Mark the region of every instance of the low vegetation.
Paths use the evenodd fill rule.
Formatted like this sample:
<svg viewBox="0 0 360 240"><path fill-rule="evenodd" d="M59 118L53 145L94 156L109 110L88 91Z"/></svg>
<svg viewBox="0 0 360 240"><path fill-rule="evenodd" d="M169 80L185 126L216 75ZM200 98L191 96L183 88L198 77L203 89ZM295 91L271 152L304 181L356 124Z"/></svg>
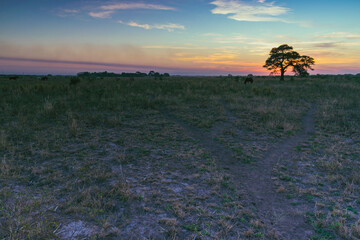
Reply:
<svg viewBox="0 0 360 240"><path fill-rule="evenodd" d="M261 215L248 199L242 184L233 182L227 170L218 166L219 159L203 146L200 140L188 134L189 129L211 134L216 142L232 153L238 164L254 166L277 143L297 134L303 127L302 118L313 105L317 108L314 117L316 131L308 140L298 145L292 164L277 164L272 171L274 189L294 206L298 206L301 214L313 228L313 239L360 239L360 76L334 76L287 77L280 83L276 77L254 77L254 83L245 85L236 78L214 77L181 77L149 78L107 77L103 78L52 76L45 82L31 75L9 80L7 76L0 76L0 239L139 239L278 239L276 229L262 222Z"/></svg>

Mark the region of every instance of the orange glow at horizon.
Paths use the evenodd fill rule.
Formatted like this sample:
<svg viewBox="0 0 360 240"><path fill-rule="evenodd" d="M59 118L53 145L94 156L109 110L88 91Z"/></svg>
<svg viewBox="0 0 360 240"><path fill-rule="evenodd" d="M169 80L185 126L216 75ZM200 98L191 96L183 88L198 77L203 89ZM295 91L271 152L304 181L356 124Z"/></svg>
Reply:
<svg viewBox="0 0 360 240"><path fill-rule="evenodd" d="M226 75L230 73L244 75L251 73L257 75L265 75L269 73L265 70L255 66L218 65L218 66L206 64L196 67L189 67L155 66L126 66L122 67L121 65L118 66L105 63L95 63L91 64L83 63L47 62L44 59L40 62L28 60L8 60L0 59L0 65L8 69L18 73L24 72L28 72L32 73L41 72L42 69L46 69L46 73L53 73L58 74L63 71L66 74L73 74L86 71L93 72L99 72L106 71L118 73L125 72L137 72L135 71L147 72L151 70L178 74L183 71L185 75L193 74L198 75L214 75L221 74Z"/></svg>
<svg viewBox="0 0 360 240"><path fill-rule="evenodd" d="M1 63L0 72L7 70L13 72L28 72L33 68L32 72L47 71L73 73L84 71L111 71L115 72L130 71L147 71L159 69L158 71L189 74L201 74L205 75L218 74L232 74L245 75L250 73L257 75L267 75L271 72L262 67L268 55L268 51L264 50L263 55L258 52L255 55L252 51L246 52L238 52L235 47L229 48L213 48L202 46L180 47L182 46L148 46L124 45L105 45L87 44L81 45L61 44L57 45L51 44L23 44L0 41L0 49L5 49L0 53ZM352 72L356 72L359 57L334 56L330 56L322 52L315 52L309 55L314 57L316 62L315 67L316 71L309 73L314 73L328 71L332 73L347 70ZM4 58L21 58L18 60L4 60ZM288 69L287 74L293 74ZM20 59L29 59L24 61ZM57 63L53 61L62 61Z"/></svg>

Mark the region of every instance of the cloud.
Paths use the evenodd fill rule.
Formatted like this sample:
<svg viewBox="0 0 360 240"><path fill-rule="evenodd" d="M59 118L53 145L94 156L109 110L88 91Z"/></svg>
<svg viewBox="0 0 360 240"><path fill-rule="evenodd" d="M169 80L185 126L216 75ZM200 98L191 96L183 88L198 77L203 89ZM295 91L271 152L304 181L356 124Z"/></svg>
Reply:
<svg viewBox="0 0 360 240"><path fill-rule="evenodd" d="M1 57L0 55L0 60L15 61L35 62L42 63L57 63L74 64L78 64L93 65L108 66L127 67L137 66L142 67L146 67L142 65L139 65L123 64L111 63L101 62L81 61L62 60L46 59L27 58L9 57Z"/></svg>
<svg viewBox="0 0 360 240"><path fill-rule="evenodd" d="M287 13L291 10L288 8L277 6L276 7L275 2L267 3L266 0L259 0L256 2L250 3L239 0L216 0L210 3L216 6L211 12L214 14L218 14L229 15L228 18L239 21L249 21L253 22L268 21L275 21L288 22L288 21L275 17Z"/></svg>
<svg viewBox="0 0 360 240"><path fill-rule="evenodd" d="M143 59L148 58L140 46L128 44L111 45L105 44L74 43L72 41L54 44L30 43L26 42L22 43L16 43L9 41L0 41L0 56L4 57L27 58L38 58L62 60L91 61L98 61L100 58L102 61L115 62L125 62L131 64L134 58L134 63L139 59Z"/></svg>
<svg viewBox="0 0 360 240"><path fill-rule="evenodd" d="M74 14L80 12L78 10L72 9L65 9L63 10L65 13L69 13Z"/></svg>
<svg viewBox="0 0 360 240"><path fill-rule="evenodd" d="M58 9L55 14L60 17L67 17L77 15L75 14L79 13L79 10L73 9Z"/></svg>
<svg viewBox="0 0 360 240"><path fill-rule="evenodd" d="M144 9L163 10L175 10L175 8L157 4L138 3L116 3L118 4L104 5L100 7L100 8L104 10L117 10L136 9Z"/></svg>
<svg viewBox="0 0 360 240"><path fill-rule="evenodd" d="M92 17L97 18L109 18L114 11L103 11L101 12L91 12L88 14Z"/></svg>
<svg viewBox="0 0 360 240"><path fill-rule="evenodd" d="M144 49L157 49L178 50L191 50L195 49L196 50L201 49L201 47L195 46L181 46L165 45L146 45L141 47ZM203 49L207 49L207 47L203 47Z"/></svg>
<svg viewBox="0 0 360 240"><path fill-rule="evenodd" d="M326 34L318 36L319 38L332 39L340 38L347 39L360 39L360 34L358 33L341 32L334 32L332 33Z"/></svg>
<svg viewBox="0 0 360 240"><path fill-rule="evenodd" d="M224 44L229 43L248 43L252 42L257 39L247 37L243 35L236 35L232 36L225 36L227 37L221 36L215 37L212 41L212 42Z"/></svg>
<svg viewBox="0 0 360 240"><path fill-rule="evenodd" d="M279 34L274 36L275 37L282 40L286 41L290 40L291 41L295 41L299 40L298 37L291 36L283 34Z"/></svg>
<svg viewBox="0 0 360 240"><path fill-rule="evenodd" d="M182 25L172 23L164 24L153 24L155 25L147 24L140 24L133 21L126 23L125 23L122 21L118 21L119 23L127 25L133 27L137 27L142 28L147 30L154 29L166 30L170 32L174 31L176 29L184 30L186 28Z"/></svg>
<svg viewBox="0 0 360 240"><path fill-rule="evenodd" d="M338 43L330 42L325 42L323 43L317 43L313 45L314 47L319 48L333 48L338 47Z"/></svg>
<svg viewBox="0 0 360 240"><path fill-rule="evenodd" d="M159 10L176 10L175 8L163 5L158 4L138 3L115 3L117 4L103 5L101 6L97 9L102 9L97 12L91 12L88 14L92 17L97 18L110 18L113 13L117 10L125 10L138 9Z"/></svg>
<svg viewBox="0 0 360 240"><path fill-rule="evenodd" d="M202 36L209 37L219 37L224 35L218 33L214 33L208 32L210 33L206 33L202 34Z"/></svg>

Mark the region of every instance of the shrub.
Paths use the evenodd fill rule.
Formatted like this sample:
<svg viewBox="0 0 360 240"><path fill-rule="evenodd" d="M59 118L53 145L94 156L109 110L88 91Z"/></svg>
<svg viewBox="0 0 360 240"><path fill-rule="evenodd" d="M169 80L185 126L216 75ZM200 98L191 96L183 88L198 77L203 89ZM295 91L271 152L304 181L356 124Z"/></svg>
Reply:
<svg viewBox="0 0 360 240"><path fill-rule="evenodd" d="M70 80L70 85L78 85L76 84L80 83L80 78L78 77L71 77Z"/></svg>

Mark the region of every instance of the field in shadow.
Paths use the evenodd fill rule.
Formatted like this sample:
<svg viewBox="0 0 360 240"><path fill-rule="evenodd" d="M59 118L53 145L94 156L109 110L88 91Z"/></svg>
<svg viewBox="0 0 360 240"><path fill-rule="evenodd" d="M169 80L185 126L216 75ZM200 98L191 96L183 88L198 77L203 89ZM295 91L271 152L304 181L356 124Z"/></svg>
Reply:
<svg viewBox="0 0 360 240"><path fill-rule="evenodd" d="M0 76L0 237L4 239L87 239L352 239L360 238L360 139L360 79L355 76L313 76L305 79L295 78L281 82L271 77L254 77L254 83L245 85L235 78L208 77L128 78L82 78L79 83L70 85L70 77L51 77L45 82L31 76L24 76L13 81Z"/></svg>

